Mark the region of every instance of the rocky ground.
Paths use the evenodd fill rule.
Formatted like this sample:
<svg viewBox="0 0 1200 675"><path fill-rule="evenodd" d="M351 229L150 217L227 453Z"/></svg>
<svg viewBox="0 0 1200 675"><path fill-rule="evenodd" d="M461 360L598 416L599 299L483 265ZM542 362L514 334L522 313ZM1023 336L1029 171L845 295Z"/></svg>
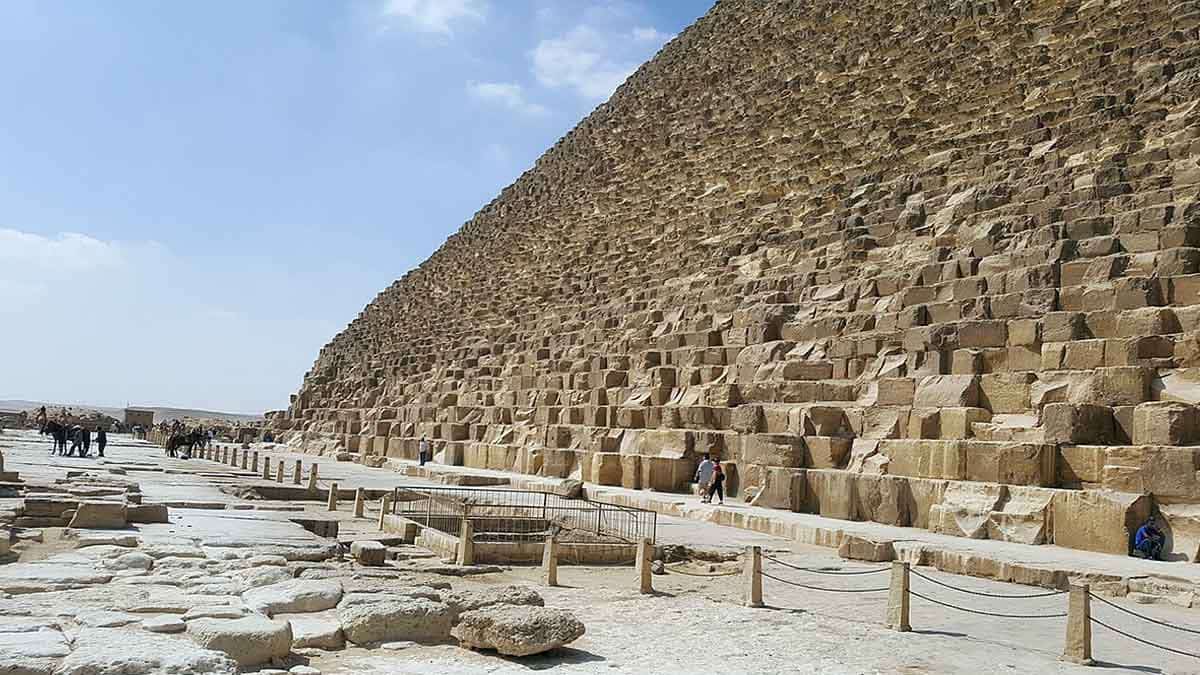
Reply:
<svg viewBox="0 0 1200 675"><path fill-rule="evenodd" d="M290 519L329 517L322 503L261 500L241 488L256 481L248 474L212 462L165 459L157 448L119 438L104 460L48 458L43 441L25 433L0 435L7 470L20 472L29 502L133 495L144 504L168 504L170 522L133 524L120 529L64 528L25 514L20 496L0 500L17 543L0 571L0 673L85 674L281 672L308 673L520 673L551 668L566 672L833 672L1086 672L1056 660L1062 646L1064 619L1008 620L961 612L914 599L912 634L883 629L884 596L880 593L833 594L766 580L766 609L743 608L741 579L738 575L701 577L675 573L724 575L741 563L684 562L654 577L655 595L640 595L631 567L560 567L560 588L542 588L537 568L512 566L469 577L415 547L392 548L400 557L381 567L363 567L339 555L339 542L313 534ZM723 553L751 542L790 564L840 571L869 570L871 565L839 561L833 552L729 528L663 518L660 540ZM1199 660L1150 650L1097 629L1096 654L1110 672L1195 672ZM931 587L921 589L932 597L983 611L1049 614L1064 611L1066 598L1057 596L1014 602ZM815 576L767 563L773 575L815 587L862 589L886 584L886 575ZM1029 588L920 570L931 577L967 590L1005 594L1029 592ZM376 536L373 519L354 519L345 502L336 515L344 542ZM1160 619L1195 626L1194 612L1170 607L1126 605ZM1187 635L1163 635L1120 624L1180 650L1188 650ZM381 469L372 480L406 482L414 480ZM520 655L558 642L566 645L535 655Z"/></svg>

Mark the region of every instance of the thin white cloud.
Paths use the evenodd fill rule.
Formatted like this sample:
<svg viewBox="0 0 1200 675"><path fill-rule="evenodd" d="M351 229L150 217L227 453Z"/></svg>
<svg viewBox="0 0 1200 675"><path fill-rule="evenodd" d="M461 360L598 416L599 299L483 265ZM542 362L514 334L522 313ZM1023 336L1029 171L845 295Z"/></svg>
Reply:
<svg viewBox="0 0 1200 675"><path fill-rule="evenodd" d="M608 98L620 84L624 82L655 49L672 37L653 28L641 27L616 30L582 24L557 37L543 40L532 51L533 72L539 83L551 88L567 88L588 99L598 100Z"/></svg>
<svg viewBox="0 0 1200 675"><path fill-rule="evenodd" d="M526 115L536 116L545 115L548 111L544 106L527 100L521 85L514 83L484 82L473 82L467 82L467 90L470 95L479 100L499 104L510 109Z"/></svg>
<svg viewBox="0 0 1200 675"><path fill-rule="evenodd" d="M483 0L386 0L381 11L383 18L388 21L398 21L417 31L451 36L454 24L465 21L474 21L481 22L485 19L487 6Z"/></svg>
<svg viewBox="0 0 1200 675"><path fill-rule="evenodd" d="M636 27L632 29L632 35L634 39L640 42L656 42L660 44L664 43L675 36L662 32L652 27Z"/></svg>

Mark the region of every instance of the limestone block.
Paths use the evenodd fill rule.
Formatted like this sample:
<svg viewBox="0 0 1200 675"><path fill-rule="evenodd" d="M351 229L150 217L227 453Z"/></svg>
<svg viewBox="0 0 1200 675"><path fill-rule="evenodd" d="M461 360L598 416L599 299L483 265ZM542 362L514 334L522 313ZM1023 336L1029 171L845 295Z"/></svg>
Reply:
<svg viewBox="0 0 1200 675"><path fill-rule="evenodd" d="M924 440L880 440L879 452L889 458L888 474L919 478L939 478L959 480L965 478L966 464L965 447L962 441Z"/></svg>
<svg viewBox="0 0 1200 675"><path fill-rule="evenodd" d="M617 453L598 452L591 454L589 469L587 480L599 485L617 486L621 485L622 473L621 455Z"/></svg>
<svg viewBox="0 0 1200 675"><path fill-rule="evenodd" d="M878 451L879 441L864 439L853 439L851 446L850 456L846 470L853 473L864 473L866 466L866 461L870 458L877 455Z"/></svg>
<svg viewBox="0 0 1200 675"><path fill-rule="evenodd" d="M1158 509L1160 522L1165 521L1166 544L1164 548L1164 559L1194 562L1200 561L1200 504L1159 504Z"/></svg>
<svg viewBox="0 0 1200 675"><path fill-rule="evenodd" d="M1021 413L1030 410L1030 386L1035 376L1029 373L995 373L981 376L979 380L979 406L989 410L994 414L1007 413Z"/></svg>
<svg viewBox="0 0 1200 675"><path fill-rule="evenodd" d="M1158 499L1200 501L1200 479L1197 472L1200 471L1200 447L1143 447L1141 454L1141 485L1143 490L1152 494Z"/></svg>
<svg viewBox="0 0 1200 675"><path fill-rule="evenodd" d="M126 506L123 502L85 501L79 503L74 515L68 527L76 529L121 529L127 526Z"/></svg>
<svg viewBox="0 0 1200 675"><path fill-rule="evenodd" d="M804 438L805 453L803 466L820 469L843 468L846 464L853 440L847 438L833 437L808 436Z"/></svg>
<svg viewBox="0 0 1200 675"><path fill-rule="evenodd" d="M285 621L274 621L257 615L236 619L198 619L187 624L188 636L199 645L211 650L223 652L243 667L257 665L285 657L291 650L293 638L290 624Z"/></svg>
<svg viewBox="0 0 1200 675"><path fill-rule="evenodd" d="M621 487L628 489L641 489L642 485L641 479L642 473L641 464L642 458L635 455L620 454L621 470Z"/></svg>
<svg viewBox="0 0 1200 675"><path fill-rule="evenodd" d="M906 478L906 485L909 502L906 509L912 527L930 529L930 515L932 507L942 501L946 490L950 483L944 480L935 480L915 478Z"/></svg>
<svg viewBox="0 0 1200 675"><path fill-rule="evenodd" d="M1106 459L1106 447L1096 445L1064 445L1059 446L1057 463L1058 481L1061 486L1077 488L1086 483L1100 483L1103 478L1103 469Z"/></svg>
<svg viewBox="0 0 1200 675"><path fill-rule="evenodd" d="M1088 403L1111 406L1126 405L1135 405L1149 400L1149 370L1141 367L1105 367L1092 370L1084 377L1072 383L1069 394L1069 401L1073 403Z"/></svg>
<svg viewBox="0 0 1200 675"><path fill-rule="evenodd" d="M864 438L873 439L900 438L906 437L909 418L907 409L872 406L862 411L863 418L861 431L858 435Z"/></svg>
<svg viewBox="0 0 1200 675"><path fill-rule="evenodd" d="M1053 505L1054 513L1053 522L1054 544L1065 547L1126 556L1130 549L1133 534L1151 513L1153 506L1151 497L1147 495L1117 492L1108 490L1080 490L1076 491L1056 491Z"/></svg>
<svg viewBox="0 0 1200 675"><path fill-rule="evenodd" d="M1050 486L1054 485L1057 475L1055 463L1057 455L1056 448L1049 444L1043 444L973 441L963 441L966 462L965 477L969 480L992 482L1009 485Z"/></svg>
<svg viewBox="0 0 1200 675"><path fill-rule="evenodd" d="M941 418L939 409L912 409L908 416L908 424L904 434L904 438L917 439L934 439L941 438Z"/></svg>
<svg viewBox="0 0 1200 675"><path fill-rule="evenodd" d="M856 477L854 495L856 502L854 510L857 517L861 519L896 526L910 526L911 520L908 509L913 500L908 490L908 478L896 476L861 474Z"/></svg>
<svg viewBox="0 0 1200 675"><path fill-rule="evenodd" d="M947 407L939 410L939 439L967 439L973 436L973 425L978 422L990 422L992 417L991 412L985 409L976 407Z"/></svg>
<svg viewBox="0 0 1200 675"><path fill-rule="evenodd" d="M640 467L641 471L640 488L654 490L664 492L687 492L698 463L695 459L686 458L678 459L667 457L641 457Z"/></svg>
<svg viewBox="0 0 1200 675"><path fill-rule="evenodd" d="M168 507L163 504L140 504L136 505L130 504L126 506L126 518L129 523L165 523L169 522L168 513Z"/></svg>
<svg viewBox="0 0 1200 675"><path fill-rule="evenodd" d="M838 547L838 556L845 559L873 562L889 562L895 559L895 551L891 541L878 541L855 535L844 535Z"/></svg>
<svg viewBox="0 0 1200 675"><path fill-rule="evenodd" d="M929 528L932 532L975 539L986 539L988 532L988 524L991 514L998 509L1005 497L1007 487L1002 485L964 482L951 482L947 487L940 502L931 507L929 515Z"/></svg>
<svg viewBox="0 0 1200 675"><path fill-rule="evenodd" d="M754 476L757 482L757 490L754 497L750 500L750 505L794 511L802 511L806 502L806 480L805 471L801 470L776 467L757 467L752 465L747 467L747 476Z"/></svg>
<svg viewBox="0 0 1200 675"><path fill-rule="evenodd" d="M1009 486L1006 491L1007 497L999 509L989 514L988 527L988 539L1035 545L1049 543L1053 530L1053 499L1056 491L1051 489Z"/></svg>
<svg viewBox="0 0 1200 675"><path fill-rule="evenodd" d="M493 649L506 656L524 657L552 650L574 641L585 633L585 626L568 610L531 606L519 606L501 605L464 613L451 632L462 646L475 649Z"/></svg>
<svg viewBox="0 0 1200 675"><path fill-rule="evenodd" d="M768 466L793 467L797 468L808 466L806 462L806 451L804 439L793 435L777 434L753 434L741 437L741 461L750 464L756 464Z"/></svg>
<svg viewBox="0 0 1200 675"><path fill-rule="evenodd" d="M857 476L847 472L835 470L822 470L806 469L804 473L806 486L804 511L842 520L855 520L857 515L855 509L856 501L854 492Z"/></svg>
<svg viewBox="0 0 1200 675"><path fill-rule="evenodd" d="M1140 403L1134 409L1133 443L1148 445L1187 445L1200 441L1200 411L1195 406L1183 403L1167 401Z"/></svg>
<svg viewBox="0 0 1200 675"><path fill-rule="evenodd" d="M386 563L386 547L381 543L377 541L356 541L351 544L351 554L360 565L369 566L380 566Z"/></svg>
<svg viewBox="0 0 1200 675"><path fill-rule="evenodd" d="M911 378L880 378L878 382L877 404L883 406L892 405L911 406L914 399L916 387L916 381Z"/></svg>
<svg viewBox="0 0 1200 675"><path fill-rule="evenodd" d="M798 409L799 418L796 430L801 436L835 436L850 435L850 425L843 408L830 406L812 406Z"/></svg>
<svg viewBox="0 0 1200 675"><path fill-rule="evenodd" d="M937 375L922 378L918 383L914 397L914 407L932 408L953 407L978 407L979 395L979 383L977 375Z"/></svg>
<svg viewBox="0 0 1200 675"><path fill-rule="evenodd" d="M1109 444L1115 440L1114 421L1111 407L1091 404L1051 403L1042 408L1042 425L1044 429L1044 438L1048 442L1075 444Z"/></svg>

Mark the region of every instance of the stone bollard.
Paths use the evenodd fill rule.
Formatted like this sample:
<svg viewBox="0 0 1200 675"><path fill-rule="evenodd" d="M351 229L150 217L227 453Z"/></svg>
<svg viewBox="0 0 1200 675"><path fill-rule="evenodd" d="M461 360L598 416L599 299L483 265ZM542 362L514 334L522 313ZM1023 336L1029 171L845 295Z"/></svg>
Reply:
<svg viewBox="0 0 1200 675"><path fill-rule="evenodd" d="M258 451L254 451L252 456L251 469L250 467L251 472L257 474L258 470L259 460L259 455Z"/></svg>
<svg viewBox="0 0 1200 675"><path fill-rule="evenodd" d="M277 465L276 478L276 482L281 484L284 482L285 466L285 462L283 459L279 459Z"/></svg>
<svg viewBox="0 0 1200 675"><path fill-rule="evenodd" d="M639 582L639 592L643 594L649 594L653 593L651 566L653 555L653 545L649 539L643 539L637 544L636 561L636 570Z"/></svg>
<svg viewBox="0 0 1200 675"><path fill-rule="evenodd" d="M459 543L457 554L456 564L465 566L474 564L474 544L473 539L474 529L472 524L468 518L463 518L459 538Z"/></svg>
<svg viewBox="0 0 1200 675"><path fill-rule="evenodd" d="M221 451L220 460L221 463L227 463L228 453L228 449L223 448Z"/></svg>
<svg viewBox="0 0 1200 675"><path fill-rule="evenodd" d="M244 471L248 469L249 451L244 451L242 454L240 468Z"/></svg>
<svg viewBox="0 0 1200 675"><path fill-rule="evenodd" d="M354 515L356 518L360 518L364 517L365 501L365 491L363 487L356 488L354 508Z"/></svg>
<svg viewBox="0 0 1200 675"><path fill-rule="evenodd" d="M543 585L553 587L558 585L557 574L558 540L553 536L547 536L545 543L541 569Z"/></svg>
<svg viewBox="0 0 1200 675"><path fill-rule="evenodd" d="M1085 666L1093 664L1091 645L1090 588L1087 584L1080 585L1071 584L1069 588L1068 610L1066 636L1064 651L1059 660Z"/></svg>
<svg viewBox="0 0 1200 675"><path fill-rule="evenodd" d="M328 499L328 511L336 511L338 504L338 485L336 482L331 484Z"/></svg>
<svg viewBox="0 0 1200 675"><path fill-rule="evenodd" d="M317 491L318 473L318 465L314 463L310 466L310 470L308 484L308 491Z"/></svg>
<svg viewBox="0 0 1200 675"><path fill-rule="evenodd" d="M909 592L910 570L910 564L906 562L892 561L885 626L899 632L912 631L909 618L910 600Z"/></svg>
<svg viewBox="0 0 1200 675"><path fill-rule="evenodd" d="M380 512L378 520L378 529L382 532L385 528L385 519L389 512L390 500L390 495L385 493L382 497L380 503Z"/></svg>
<svg viewBox="0 0 1200 675"><path fill-rule="evenodd" d="M746 554L746 559L743 574L746 592L745 607L760 608L764 606L762 595L762 567L761 546L748 546Z"/></svg>
<svg viewBox="0 0 1200 675"><path fill-rule="evenodd" d="M297 459L294 463L293 482L294 485L300 485L302 482L302 460Z"/></svg>
<svg viewBox="0 0 1200 675"><path fill-rule="evenodd" d="M238 464L238 451L235 447L231 453L230 459L229 463L231 467L236 468ZM245 450L242 454L244 455Z"/></svg>
<svg viewBox="0 0 1200 675"><path fill-rule="evenodd" d="M271 463L269 457L265 456L263 458L263 469L262 478L265 480L271 480Z"/></svg>

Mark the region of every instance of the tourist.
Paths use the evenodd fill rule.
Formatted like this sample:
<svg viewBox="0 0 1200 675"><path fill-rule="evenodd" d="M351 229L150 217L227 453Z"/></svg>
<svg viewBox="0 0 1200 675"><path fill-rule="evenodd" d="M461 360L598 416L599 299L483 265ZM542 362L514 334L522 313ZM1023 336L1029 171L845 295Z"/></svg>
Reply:
<svg viewBox="0 0 1200 675"><path fill-rule="evenodd" d="M1161 560L1165 537L1156 526L1155 516L1151 516L1137 531L1135 535L1134 556L1152 560Z"/></svg>
<svg viewBox="0 0 1200 675"><path fill-rule="evenodd" d="M72 443L70 448L65 455L69 457L75 456L77 449L82 457L82 447L83 441L82 428L76 425L72 427L70 436Z"/></svg>
<svg viewBox="0 0 1200 675"><path fill-rule="evenodd" d="M107 438L105 429L101 426L97 426L96 435L96 440L98 448L98 457L105 457L104 451L107 444Z"/></svg>
<svg viewBox="0 0 1200 675"><path fill-rule="evenodd" d="M711 485L708 495L708 503L710 503L714 494L718 497L720 505L723 505L724 498L723 489L723 484L725 477L724 471L719 462L713 462Z"/></svg>
<svg viewBox="0 0 1200 675"><path fill-rule="evenodd" d="M82 456L87 457L90 453L91 439L91 430L84 425L81 429L83 449Z"/></svg>
<svg viewBox="0 0 1200 675"><path fill-rule="evenodd" d="M699 487L703 503L709 503L711 498L708 488L712 478L714 464L707 453L706 453L698 467L695 476L695 480Z"/></svg>
<svg viewBox="0 0 1200 675"><path fill-rule="evenodd" d="M419 448L418 457L420 466L424 466L430 458L430 444L426 437L423 435L419 443Z"/></svg>

